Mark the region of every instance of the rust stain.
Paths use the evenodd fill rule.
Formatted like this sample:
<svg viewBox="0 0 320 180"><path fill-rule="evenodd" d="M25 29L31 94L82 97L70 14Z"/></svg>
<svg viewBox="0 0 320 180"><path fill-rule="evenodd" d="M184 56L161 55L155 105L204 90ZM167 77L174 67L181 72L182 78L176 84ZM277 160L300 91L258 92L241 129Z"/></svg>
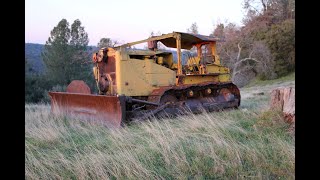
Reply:
<svg viewBox="0 0 320 180"><path fill-rule="evenodd" d="M89 87L84 81L80 80L73 80L67 87L66 91L70 93L78 93L87 94L91 94L91 91Z"/></svg>
<svg viewBox="0 0 320 180"><path fill-rule="evenodd" d="M92 120L90 119L99 120L104 123L109 127L120 127L121 123L124 119L123 113L125 113L121 103L119 97L115 96L107 96L95 95L83 94L71 93L53 92L49 92L51 99L51 111L56 114L61 113L79 118L86 120Z"/></svg>

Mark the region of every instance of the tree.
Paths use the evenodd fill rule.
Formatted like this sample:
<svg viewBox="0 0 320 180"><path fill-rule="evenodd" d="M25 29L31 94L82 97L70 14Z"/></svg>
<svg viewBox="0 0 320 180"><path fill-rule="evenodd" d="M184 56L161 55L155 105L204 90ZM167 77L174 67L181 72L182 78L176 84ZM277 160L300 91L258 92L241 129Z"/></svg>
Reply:
<svg viewBox="0 0 320 180"><path fill-rule="evenodd" d="M257 58L259 61L259 62L255 68L257 72L259 78L263 80L269 79L273 79L277 77L277 76L274 69L275 65L275 62L272 54L270 48L268 48L268 44L264 41L255 41L252 47L252 56Z"/></svg>
<svg viewBox="0 0 320 180"><path fill-rule="evenodd" d="M197 22L195 22L191 24L190 28L187 29L187 32L193 34L199 34L198 31L198 27L196 23ZM195 55L197 51L197 49L195 46L191 48L190 51L193 55Z"/></svg>
<svg viewBox="0 0 320 180"><path fill-rule="evenodd" d="M219 43L219 45L217 48L219 54L222 62L225 65L231 70L232 79L238 86L242 86L248 82L255 75L254 68L255 64L257 63L256 59L252 56L252 52L250 52L250 43L247 39L242 36L241 32L241 28L232 23L227 24L224 29L224 34L225 40ZM219 26L216 27L219 28Z"/></svg>
<svg viewBox="0 0 320 180"><path fill-rule="evenodd" d="M85 31L83 26L81 26L81 23L79 19L75 20L71 26L71 33L70 46L70 50L72 54L72 58L70 62L70 66L69 72L73 72L71 73L70 74L70 83L72 79L73 80L78 79L86 81L87 83L92 85L94 82L92 72L93 63L92 65L90 54L88 52L88 46L89 40L88 35Z"/></svg>
<svg viewBox="0 0 320 180"><path fill-rule="evenodd" d="M51 81L46 78L48 77L38 74L27 74L25 78L25 102L29 102L36 103L40 102L44 100L44 92L47 92L52 86L52 82L49 82Z"/></svg>
<svg viewBox="0 0 320 180"><path fill-rule="evenodd" d="M221 23L217 25L214 31L211 35L211 36L218 37L222 39L224 39L224 25L225 24Z"/></svg>
<svg viewBox="0 0 320 180"><path fill-rule="evenodd" d="M250 34L249 38L253 39L253 41L262 41L268 46L271 55L274 62L273 70L279 77L287 74L290 72L294 71L295 65L295 25L294 21L295 15L295 0L244 0L244 7L247 11L247 15L244 21L245 26L243 28L243 32L246 34Z"/></svg>
<svg viewBox="0 0 320 180"><path fill-rule="evenodd" d="M89 56L87 52L87 46L89 41L88 36L81 24L80 20L75 20L71 26L71 30L69 27L69 24L66 19L62 19L55 28L54 27L50 34L51 35L45 45L42 55L43 60L46 66L46 74L49 79L55 84L65 85L69 84L72 80L79 79L84 80L88 80L89 75L89 71L91 71L91 64Z"/></svg>
<svg viewBox="0 0 320 180"><path fill-rule="evenodd" d="M266 35L266 40L268 44L272 54L275 60L275 73L279 76L283 76L295 70L295 24L294 20L289 19L280 24L273 25Z"/></svg>
<svg viewBox="0 0 320 180"><path fill-rule="evenodd" d="M68 61L71 59L70 54L68 42L70 38L71 37L70 32L69 24L66 19L62 19L58 24L51 32L50 35L51 35L45 45L42 55L43 60L46 66L46 73L55 83L60 84L66 84L68 80L66 76L68 76L67 73Z"/></svg>
<svg viewBox="0 0 320 180"><path fill-rule="evenodd" d="M198 31L198 27L196 22L195 22L191 24L190 28L187 29L187 32L190 33L195 34L199 34Z"/></svg>
<svg viewBox="0 0 320 180"><path fill-rule="evenodd" d="M244 4L243 8L252 14L255 14L255 16L267 16L272 17L272 19L273 23L280 22L290 18L290 19L294 18L295 8L295 0L244 0Z"/></svg>
<svg viewBox="0 0 320 180"><path fill-rule="evenodd" d="M119 44L119 42L115 40L111 40L110 38L101 38L98 44L97 45L99 49L105 47L114 47Z"/></svg>
<svg viewBox="0 0 320 180"><path fill-rule="evenodd" d="M29 75L30 73L34 73L34 70L31 65L27 58L25 56L25 75Z"/></svg>
<svg viewBox="0 0 320 180"><path fill-rule="evenodd" d="M160 50L166 50L166 46L162 43L159 41L157 43L157 49ZM163 34L159 31L156 33L153 31L151 31L149 37L150 38L155 36L159 36ZM148 49L148 48L147 44L145 47L144 45L144 49Z"/></svg>
<svg viewBox="0 0 320 180"><path fill-rule="evenodd" d="M30 63L26 57L25 59L25 102L29 102L36 103L41 101L42 99L43 101L43 93L50 88L50 83L46 78L46 77L39 73L35 71L34 70L30 64Z"/></svg>
<svg viewBox="0 0 320 180"><path fill-rule="evenodd" d="M242 86L246 84L253 78L257 76L262 77L265 79L275 77L273 70L274 64L273 59L267 44L263 41L256 41L250 37L250 34L246 34L243 28L239 27L232 23L230 23L224 27L223 35L225 38L223 42L218 43L217 50L223 64L230 68L232 77L232 79L238 86ZM221 25L216 27L217 28L223 27ZM217 30L213 31L217 33Z"/></svg>

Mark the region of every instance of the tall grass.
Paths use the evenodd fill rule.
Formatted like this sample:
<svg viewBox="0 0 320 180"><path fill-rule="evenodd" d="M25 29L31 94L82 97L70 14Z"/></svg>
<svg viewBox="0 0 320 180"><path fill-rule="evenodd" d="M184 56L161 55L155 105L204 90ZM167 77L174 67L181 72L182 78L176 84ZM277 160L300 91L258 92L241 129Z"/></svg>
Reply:
<svg viewBox="0 0 320 180"><path fill-rule="evenodd" d="M170 119L163 118L129 124L125 128L115 129L108 129L101 125L88 123L62 116L51 116L49 105L25 105L25 122L26 126L25 141L25 167L26 179L209 179L295 179L294 173L295 167L295 142L294 137L287 133L288 124L283 123L281 113L262 110L251 107L249 101L243 101L245 107L240 109L213 113L191 114Z"/></svg>

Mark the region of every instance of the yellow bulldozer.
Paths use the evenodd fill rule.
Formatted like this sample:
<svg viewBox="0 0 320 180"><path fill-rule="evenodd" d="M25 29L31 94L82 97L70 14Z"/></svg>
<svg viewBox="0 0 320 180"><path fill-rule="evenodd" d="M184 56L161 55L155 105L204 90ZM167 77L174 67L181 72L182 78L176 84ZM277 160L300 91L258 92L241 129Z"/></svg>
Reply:
<svg viewBox="0 0 320 180"><path fill-rule="evenodd" d="M135 118L164 113L171 114L177 114L182 112L186 109L190 110L195 113L199 112L203 110L212 111L228 108L237 108L240 104L240 92L236 85L232 83L229 69L221 65L219 57L216 52L216 44L219 40L218 38L196 34L185 33L181 32L172 32L172 33L154 36L144 40L129 43L113 48L103 48L94 54L92 59L94 64L93 72L99 93L97 94L91 94L91 90L83 81L75 80L67 87L67 92L49 92L51 99L51 111L54 113L62 113L88 119L100 120L110 127L120 127L123 123ZM148 50L131 49L132 46L141 43L147 43ZM169 48L175 48L176 51L158 50L158 41Z"/></svg>

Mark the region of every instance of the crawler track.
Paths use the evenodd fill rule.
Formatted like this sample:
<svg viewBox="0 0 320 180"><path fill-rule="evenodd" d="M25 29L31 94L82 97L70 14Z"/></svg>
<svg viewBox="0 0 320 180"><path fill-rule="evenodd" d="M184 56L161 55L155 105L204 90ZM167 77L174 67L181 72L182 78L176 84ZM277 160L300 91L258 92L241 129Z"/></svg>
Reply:
<svg viewBox="0 0 320 180"><path fill-rule="evenodd" d="M199 113L204 110L209 111L216 111L221 110L227 108L237 108L240 104L241 97L240 92L236 85L232 83L216 84L210 83L206 83L208 84L182 86L166 87L154 90L151 96L148 97L148 101L151 102L161 104L157 107L153 106L146 106L146 110L141 110L134 112L127 112L131 114L127 117L142 118L148 117L151 115L163 114L163 113L171 115L183 114L187 111L191 111L194 113Z"/></svg>

